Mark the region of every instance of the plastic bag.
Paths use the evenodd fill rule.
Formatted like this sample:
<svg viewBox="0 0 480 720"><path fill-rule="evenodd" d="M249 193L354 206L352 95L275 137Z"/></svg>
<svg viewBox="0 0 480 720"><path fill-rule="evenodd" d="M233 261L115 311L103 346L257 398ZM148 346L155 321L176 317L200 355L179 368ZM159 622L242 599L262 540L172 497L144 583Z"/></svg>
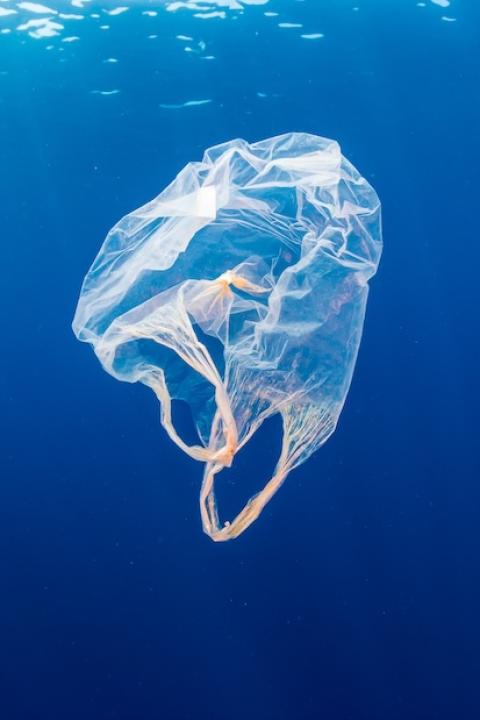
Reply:
<svg viewBox="0 0 480 720"><path fill-rule="evenodd" d="M91 343L105 370L120 380L143 383L153 390L161 403L161 421L170 438L187 454L205 464L200 503L204 531L215 540L228 540L241 534L257 517L291 470L306 460L333 433L350 384L362 332L369 279L376 271L381 251L380 203L374 190L343 156L337 142L308 134L291 133L249 145L239 139L208 149L201 162L190 163L156 199L124 217L110 232L84 281L73 325L78 339ZM219 522L213 485L221 468L231 465L237 452L244 446L267 417L279 412L283 420L283 448L273 476L256 496L252 497L231 523ZM190 405L199 436L199 444L188 447L172 424L171 398L183 399Z"/></svg>

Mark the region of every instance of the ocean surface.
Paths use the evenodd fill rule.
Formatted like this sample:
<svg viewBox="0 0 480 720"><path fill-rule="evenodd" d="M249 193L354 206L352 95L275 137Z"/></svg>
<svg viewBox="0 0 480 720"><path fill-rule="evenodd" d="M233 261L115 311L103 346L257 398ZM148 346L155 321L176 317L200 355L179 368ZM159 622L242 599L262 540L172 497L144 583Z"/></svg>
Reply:
<svg viewBox="0 0 480 720"><path fill-rule="evenodd" d="M480 560L479 316L480 10L477 0L217 0L105 3L0 0L0 321L0 718L6 720L470 720L480 717ZM110 227L124 215L157 195L190 160L200 160L205 148L240 136L250 142L296 130L333 138L381 196L385 252L370 291L364 333L353 381L336 433L307 463L295 470L255 524L233 543L213 543L202 531L198 508L201 467L170 442L160 425L157 399L143 386L118 382L104 372L89 346L78 343L70 328L82 280ZM281 426L275 417L254 436L218 489L226 517L232 516L271 473L281 443Z"/></svg>

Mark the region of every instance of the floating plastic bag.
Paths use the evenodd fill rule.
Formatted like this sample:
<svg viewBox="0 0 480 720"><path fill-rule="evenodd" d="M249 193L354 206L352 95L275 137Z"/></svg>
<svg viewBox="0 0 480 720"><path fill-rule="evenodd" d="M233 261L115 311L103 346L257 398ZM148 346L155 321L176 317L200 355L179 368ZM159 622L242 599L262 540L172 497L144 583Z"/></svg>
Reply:
<svg viewBox="0 0 480 720"><path fill-rule="evenodd" d="M110 232L84 281L73 325L78 339L91 343L105 370L120 380L143 383L153 390L161 403L161 421L169 436L184 452L205 464L200 500L204 531L214 540L228 540L241 534L257 517L291 470L305 461L333 433L349 387L361 337L370 277L376 272L381 252L380 202L374 190L343 156L337 142L308 134L292 133L251 144L239 139L208 149L201 162L190 163L156 199L123 218ZM267 417L280 412L283 422L283 443L276 470L261 492L252 497L232 522L220 523L213 486L218 473L233 462L236 453L244 446ZM200 442L188 447L172 424L171 398L184 400L190 405Z"/></svg>

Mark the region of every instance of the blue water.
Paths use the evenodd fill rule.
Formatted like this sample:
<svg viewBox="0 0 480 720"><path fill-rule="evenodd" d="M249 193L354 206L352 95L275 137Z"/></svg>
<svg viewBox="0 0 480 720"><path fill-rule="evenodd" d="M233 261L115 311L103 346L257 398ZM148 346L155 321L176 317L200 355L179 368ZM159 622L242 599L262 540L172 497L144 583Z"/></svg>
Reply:
<svg viewBox="0 0 480 720"><path fill-rule="evenodd" d="M110 14L116 5L81 2L35 9L0 0L0 87L1 327L0 384L0 717L4 720L410 720L472 720L480 716L480 572L478 234L480 27L476 0L416 3L405 0L271 0L262 4L207 2L157 2ZM317 454L293 474L255 524L235 542L215 545L202 533L198 509L201 470L165 437L154 396L144 387L119 383L104 373L90 348L75 341L70 326L81 282L108 229L127 212L155 196L188 161L200 159L205 147L239 136L251 141L298 129L333 138L379 193L383 206L385 252L371 291L363 340L351 390L336 433ZM228 517L265 481L278 452L281 427L273 421L259 432L219 491Z"/></svg>

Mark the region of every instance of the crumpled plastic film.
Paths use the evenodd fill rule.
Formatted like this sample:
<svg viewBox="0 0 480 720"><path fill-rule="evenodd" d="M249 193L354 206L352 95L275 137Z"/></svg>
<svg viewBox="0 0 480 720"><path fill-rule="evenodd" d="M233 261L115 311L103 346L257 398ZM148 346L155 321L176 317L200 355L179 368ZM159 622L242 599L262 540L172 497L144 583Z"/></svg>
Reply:
<svg viewBox="0 0 480 720"><path fill-rule="evenodd" d="M200 503L204 531L215 540L226 540L236 537L255 520L291 470L305 461L333 433L348 391L361 338L370 277L376 272L382 248L379 199L371 186L343 156L337 142L305 133L290 133L252 144L239 139L206 150L202 161L189 163L158 197L125 217L110 231L83 284L73 324L78 339L91 343L105 370L120 380L143 383L153 389L161 404L161 421L170 438L187 454L205 464ZM230 464L267 417L279 412L283 421L283 444L273 476L231 522L220 522L214 489L217 474ZM172 398L189 403L198 434L198 444L188 446L172 423Z"/></svg>

